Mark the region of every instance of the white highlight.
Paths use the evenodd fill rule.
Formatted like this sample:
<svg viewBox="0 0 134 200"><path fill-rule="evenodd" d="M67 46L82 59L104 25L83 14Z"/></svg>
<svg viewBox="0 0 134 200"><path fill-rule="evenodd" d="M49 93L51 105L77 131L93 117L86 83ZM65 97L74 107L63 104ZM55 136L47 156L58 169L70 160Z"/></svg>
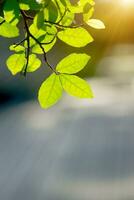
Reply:
<svg viewBox="0 0 134 200"><path fill-rule="evenodd" d="M122 0L123 5L128 6L132 5L133 3L134 5L134 0Z"/></svg>

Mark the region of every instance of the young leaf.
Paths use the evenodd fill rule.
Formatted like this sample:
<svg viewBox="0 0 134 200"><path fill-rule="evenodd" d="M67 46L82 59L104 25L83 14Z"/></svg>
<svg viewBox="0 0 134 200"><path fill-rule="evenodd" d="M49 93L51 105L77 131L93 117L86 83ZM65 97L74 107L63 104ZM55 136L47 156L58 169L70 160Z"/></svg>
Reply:
<svg viewBox="0 0 134 200"><path fill-rule="evenodd" d="M93 39L91 35L83 28L79 27L80 28L72 28L74 29L69 28L62 31L58 32L58 38L69 45L75 47L83 47L87 45L89 43L93 41Z"/></svg>
<svg viewBox="0 0 134 200"><path fill-rule="evenodd" d="M60 24L66 26L67 26L71 25L74 19L74 14L68 11L66 11L66 13L62 20L61 20Z"/></svg>
<svg viewBox="0 0 134 200"><path fill-rule="evenodd" d="M89 55L82 53L83 54L79 54L73 53L69 55L59 62L56 68L57 71L61 73L73 74L78 72L83 69L88 62L90 58L90 56L87 56Z"/></svg>
<svg viewBox="0 0 134 200"><path fill-rule="evenodd" d="M49 44L46 44L41 46L44 48L44 49L46 53L50 50L51 50L54 45L56 42L56 38L54 38L54 35L52 39L48 41ZM43 52L39 45L37 44L35 44L32 49L32 52L38 54L43 54ZM53 42L51 42L51 41L52 41ZM47 43L48 42L46 42L46 43ZM50 42L50 43L49 43L49 42Z"/></svg>
<svg viewBox="0 0 134 200"><path fill-rule="evenodd" d="M84 13L83 14L83 18L84 22L86 22L87 24L87 22L93 15L94 11L94 7L91 7L88 12Z"/></svg>
<svg viewBox="0 0 134 200"><path fill-rule="evenodd" d="M19 45L15 46L17 45L12 45L8 48L12 51L16 51L14 52L21 53L25 51L25 50L24 46Z"/></svg>
<svg viewBox="0 0 134 200"><path fill-rule="evenodd" d="M40 10L42 11L38 12L34 18L34 22L35 26L39 29L43 27L44 26L45 16L44 10Z"/></svg>
<svg viewBox="0 0 134 200"><path fill-rule="evenodd" d="M71 75L61 74L60 77L61 82L64 89L69 95L81 98L93 98L93 93L88 83L84 80L78 77L79 76Z"/></svg>
<svg viewBox="0 0 134 200"><path fill-rule="evenodd" d="M16 25L19 21L20 13L19 9L19 5L17 1L18 0L12 0L12 4L11 1L7 0L6 0L4 6L4 17L7 22L13 25Z"/></svg>
<svg viewBox="0 0 134 200"><path fill-rule="evenodd" d="M11 23L5 22L1 24L0 27L0 36L7 37L8 38L17 37L19 35L19 31L17 27L10 24ZM4 20L1 16L0 19L0 23L4 21Z"/></svg>
<svg viewBox="0 0 134 200"><path fill-rule="evenodd" d="M88 4L90 5L88 6L94 6L95 4L96 3L92 0L79 0L76 4L69 7L70 11L74 13L83 13L84 11L85 6Z"/></svg>
<svg viewBox="0 0 134 200"><path fill-rule="evenodd" d="M36 39L39 39L37 40L43 44L44 43L46 44L42 45L45 51L46 52L47 52L53 47L56 42L56 38L55 36L57 33L57 29L53 26L48 27L44 24L41 28L42 29L38 29L35 24L33 24L30 26L30 30L31 34L33 34ZM32 49L32 52L35 53L39 54L43 54L42 49L41 49L39 44L35 43L35 42L31 37L30 41L30 45Z"/></svg>
<svg viewBox="0 0 134 200"><path fill-rule="evenodd" d="M59 77L59 75L53 74L47 78L48 79L44 81L39 90L38 97L40 104L42 108L46 109L52 106L53 105L61 98L62 94L62 88L61 83Z"/></svg>
<svg viewBox="0 0 134 200"><path fill-rule="evenodd" d="M105 29L105 25L104 24L101 20L95 19L89 19L86 23L90 26L96 29Z"/></svg>
<svg viewBox="0 0 134 200"><path fill-rule="evenodd" d="M41 6L39 3L38 4L36 0L18 0L19 2L20 9L25 10L38 10L42 7Z"/></svg>
<svg viewBox="0 0 134 200"><path fill-rule="evenodd" d="M15 75L22 70L25 64L25 54L23 53L17 53L19 54L14 54L12 55L8 58L6 63L8 68L11 72L14 76Z"/></svg>
<svg viewBox="0 0 134 200"><path fill-rule="evenodd" d="M50 1L48 5L46 6L44 10L45 16L45 20L53 22L55 22L58 16L58 11L56 6L54 2Z"/></svg>
<svg viewBox="0 0 134 200"><path fill-rule="evenodd" d="M35 54L31 54L29 57L29 61L28 65L27 72L33 72L37 70L41 65L41 61L39 60Z"/></svg>

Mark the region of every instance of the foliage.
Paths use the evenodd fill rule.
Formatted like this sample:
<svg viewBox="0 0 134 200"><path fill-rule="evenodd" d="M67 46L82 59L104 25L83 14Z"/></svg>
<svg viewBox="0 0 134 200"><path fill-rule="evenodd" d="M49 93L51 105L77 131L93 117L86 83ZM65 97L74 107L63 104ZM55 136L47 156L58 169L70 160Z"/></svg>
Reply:
<svg viewBox="0 0 134 200"><path fill-rule="evenodd" d="M79 48L85 46L93 41L92 37L85 27L88 25L94 28L101 29L105 28L103 22L92 18L94 11L94 0L81 0L73 2L69 0L11 0L3 0L0 4L2 7L2 13L0 17L0 36L10 38L17 37L20 35L19 24L22 20L24 24L24 39L15 44L11 45L9 49L15 52L7 60L6 65L13 75L20 73L26 76L27 73L35 71L41 67L41 62L37 55L42 54L44 60L43 64L48 66L51 69L52 73L42 84L39 90L38 97L41 106L46 109L54 105L61 97L64 89L68 94L81 98L93 98L93 93L88 83L74 74L83 69L90 59L90 56L84 53L72 53L60 61L55 68L51 66L46 55L53 47L58 39L73 47ZM78 16L82 19L82 23L80 25L77 21Z"/></svg>

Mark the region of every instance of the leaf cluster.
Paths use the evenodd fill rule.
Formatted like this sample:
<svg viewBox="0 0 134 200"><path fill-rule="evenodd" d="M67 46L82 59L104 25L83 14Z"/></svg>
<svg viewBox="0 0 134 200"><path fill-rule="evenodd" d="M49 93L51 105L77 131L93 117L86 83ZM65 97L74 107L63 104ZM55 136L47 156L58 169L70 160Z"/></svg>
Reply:
<svg viewBox="0 0 134 200"><path fill-rule="evenodd" d="M53 73L42 83L38 93L38 98L41 106L46 109L54 105L61 97L64 89L69 94L81 98L93 98L93 93L88 83L74 74L75 74L84 68L87 64L90 58L90 56L84 53L72 53L64 58L54 67L48 62L47 54L53 47L58 39L70 46L77 48L84 47L93 41L93 38L84 26L87 25L99 29L105 28L104 24L99 20L92 18L94 11L94 7L95 3L94 0L79 0L74 3L69 0L3 0L1 4L2 8L2 13L0 17L0 36L10 38L19 37L20 33L19 23L23 21L24 31L24 38L8 48L15 53L9 56L6 62L8 68L13 75L20 73L25 76L29 73L33 72L40 68L42 63L38 56L41 54L43 58L43 65L48 66ZM76 22L78 17L82 18L81 23Z"/></svg>

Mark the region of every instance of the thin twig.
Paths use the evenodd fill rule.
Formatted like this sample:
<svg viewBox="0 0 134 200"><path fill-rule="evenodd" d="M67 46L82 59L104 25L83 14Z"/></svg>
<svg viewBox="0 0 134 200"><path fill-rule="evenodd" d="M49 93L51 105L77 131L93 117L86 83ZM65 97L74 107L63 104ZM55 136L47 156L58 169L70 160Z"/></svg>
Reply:
<svg viewBox="0 0 134 200"><path fill-rule="evenodd" d="M1 23L0 21L0 25L2 25L5 21L4 19Z"/></svg>
<svg viewBox="0 0 134 200"><path fill-rule="evenodd" d="M49 23L54 25L58 27L59 28L63 28L61 29L66 28L72 28L73 29L78 28L84 25L85 24L75 25L71 26L67 25L69 26L58 24L58 23L45 20L45 23Z"/></svg>
<svg viewBox="0 0 134 200"><path fill-rule="evenodd" d="M15 47L16 47L21 44L25 41L26 41L27 38L25 38L20 41L21 42L15 43Z"/></svg>
<svg viewBox="0 0 134 200"><path fill-rule="evenodd" d="M29 30L29 28L27 22L27 18L24 12L21 10L21 13L23 17L26 30L27 34L27 56L26 56L28 59L27 63L25 68L26 68L27 71L28 62L29 60L30 46L29 38L31 37L40 47L43 53L44 60L48 66L53 72L57 74L57 72L49 63L47 59L46 53L44 48L43 45L44 44L49 44L49 42L47 43L43 43L43 44L39 42L37 38L33 36ZM52 42L51 40L50 43Z"/></svg>
<svg viewBox="0 0 134 200"><path fill-rule="evenodd" d="M66 6L65 9L65 10L63 14L57 23L57 24L61 24L60 23L63 19L65 16L68 9L67 8Z"/></svg>
<svg viewBox="0 0 134 200"><path fill-rule="evenodd" d="M23 11L23 16L24 14L25 18L32 20L35 18L27 14Z"/></svg>
<svg viewBox="0 0 134 200"><path fill-rule="evenodd" d="M26 38L25 38L27 42L26 55L26 64L23 72L21 72L25 74L23 75L26 76L26 74L29 62L30 50L30 39L29 28L27 22L27 18L26 18L24 13L21 9L21 13L23 17L24 21L24 23L27 34Z"/></svg>

